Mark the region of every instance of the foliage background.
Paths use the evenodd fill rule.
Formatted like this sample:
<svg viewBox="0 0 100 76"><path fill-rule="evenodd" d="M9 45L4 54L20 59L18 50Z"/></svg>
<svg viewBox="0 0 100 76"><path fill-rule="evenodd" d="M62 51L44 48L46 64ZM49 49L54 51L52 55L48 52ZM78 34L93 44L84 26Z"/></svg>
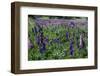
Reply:
<svg viewBox="0 0 100 76"><path fill-rule="evenodd" d="M87 17L73 17L65 16L67 17L59 16L50 16L34 15L29 15L28 18L28 31L29 41L30 39L32 46L33 44L33 47L28 49L28 59L31 60L45 60L58 59L62 59L79 58L87 58L88 52L87 47L88 49L88 35L87 37L88 31L87 26L88 26L86 22L87 21L88 22L88 21ZM62 24L58 26L54 24L58 22L56 21L57 22L51 21L54 22L53 25L46 25L48 26L44 25L41 29L42 31L34 32L39 29L41 28L37 27L36 20L38 19L45 20L58 20L60 23L60 20L74 20L73 24L62 25ZM43 33L44 37L44 39L48 38L48 42L44 42L45 44L45 48L47 49L41 50L42 45L38 45L37 40L39 35L41 35L41 32ZM80 43L80 35L82 34L86 34L83 36L84 42L84 47L80 49L79 45ZM42 23L39 25L41 26L43 25L43 21L38 21L38 23ZM79 20L79 23L74 24L76 23L75 22L78 18ZM83 25L80 21L85 20L83 19L87 20L82 22L84 22L84 23ZM74 27L71 27L71 25L74 25ZM66 34L68 33L68 35L66 38ZM71 41L73 41L73 44L71 44ZM69 48L72 46L72 49ZM69 21L68 21L69 23L71 22ZM73 55L71 53L72 51ZM40 52L45 52L43 53Z"/></svg>

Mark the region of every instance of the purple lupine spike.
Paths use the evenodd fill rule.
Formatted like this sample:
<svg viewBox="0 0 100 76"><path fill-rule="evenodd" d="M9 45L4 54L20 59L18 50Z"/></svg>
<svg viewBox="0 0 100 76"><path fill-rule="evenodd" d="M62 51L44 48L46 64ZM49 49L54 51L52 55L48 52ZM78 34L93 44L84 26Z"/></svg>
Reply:
<svg viewBox="0 0 100 76"><path fill-rule="evenodd" d="M72 21L71 24L74 25L76 24Z"/></svg>
<svg viewBox="0 0 100 76"><path fill-rule="evenodd" d="M69 26L73 28L75 26L75 22L74 21L70 21L69 24Z"/></svg>
<svg viewBox="0 0 100 76"><path fill-rule="evenodd" d="M44 40L44 36L42 31L40 34L40 40L42 44Z"/></svg>
<svg viewBox="0 0 100 76"><path fill-rule="evenodd" d="M46 50L46 46L44 42L43 45L43 50Z"/></svg>
<svg viewBox="0 0 100 76"><path fill-rule="evenodd" d="M32 43L31 43L29 39L28 40L28 48L33 48L34 47Z"/></svg>
<svg viewBox="0 0 100 76"><path fill-rule="evenodd" d="M69 37L69 33L67 32L66 32L66 37L67 41Z"/></svg>
<svg viewBox="0 0 100 76"><path fill-rule="evenodd" d="M46 48L46 44L44 42L40 48L40 53L43 54L45 52Z"/></svg>
<svg viewBox="0 0 100 76"><path fill-rule="evenodd" d="M73 56L74 52L73 43L72 39L70 42L70 55Z"/></svg>

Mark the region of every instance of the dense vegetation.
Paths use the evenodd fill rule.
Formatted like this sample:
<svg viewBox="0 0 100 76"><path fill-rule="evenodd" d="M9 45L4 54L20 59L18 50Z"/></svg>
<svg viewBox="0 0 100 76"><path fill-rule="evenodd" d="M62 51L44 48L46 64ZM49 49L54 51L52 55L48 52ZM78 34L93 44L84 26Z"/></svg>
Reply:
<svg viewBox="0 0 100 76"><path fill-rule="evenodd" d="M87 50L88 42L88 36L87 36L88 34L87 23L81 24L75 23L75 20L78 19L83 20L79 17L64 17L42 16L28 16L28 60L44 60L59 59L63 59L80 58L87 58L88 54L88 48ZM40 20L44 20L44 21L48 20L50 22L51 18L53 21L54 19L59 20L58 22L59 22L58 24L57 22L51 23L51 24L47 22L47 23L43 24L45 23L40 22ZM60 21L63 21L64 23L63 19L66 20L74 20L74 23L73 21L69 21L68 24L65 25L61 24L60 25ZM81 18L86 19L87 22L87 18L83 17Z"/></svg>

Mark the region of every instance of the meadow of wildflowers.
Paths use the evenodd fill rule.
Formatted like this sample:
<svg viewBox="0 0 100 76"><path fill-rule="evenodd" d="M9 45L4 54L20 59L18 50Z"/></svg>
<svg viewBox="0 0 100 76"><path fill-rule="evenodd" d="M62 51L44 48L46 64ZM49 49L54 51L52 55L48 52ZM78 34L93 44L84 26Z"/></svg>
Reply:
<svg viewBox="0 0 100 76"><path fill-rule="evenodd" d="M34 15L28 15L28 60L45 60L62 59L70 59L74 58L72 59L83 58L87 58L88 56L88 18L86 17L73 17L65 16L67 17L59 16L50 16Z"/></svg>

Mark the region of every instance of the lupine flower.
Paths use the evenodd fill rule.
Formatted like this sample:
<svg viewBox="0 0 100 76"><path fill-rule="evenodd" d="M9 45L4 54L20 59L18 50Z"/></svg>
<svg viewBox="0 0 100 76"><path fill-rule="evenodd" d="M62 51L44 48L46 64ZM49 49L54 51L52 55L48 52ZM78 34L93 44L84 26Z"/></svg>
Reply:
<svg viewBox="0 0 100 76"><path fill-rule="evenodd" d="M69 23L72 25L75 26L75 23L73 21Z"/></svg>
<svg viewBox="0 0 100 76"><path fill-rule="evenodd" d="M70 42L70 55L73 56L74 51L72 39Z"/></svg>
<svg viewBox="0 0 100 76"><path fill-rule="evenodd" d="M66 37L67 41L69 37L69 33L67 32L66 32Z"/></svg>
<svg viewBox="0 0 100 76"><path fill-rule="evenodd" d="M69 21L69 26L73 28L75 25L75 24L72 20L70 23Z"/></svg>
<svg viewBox="0 0 100 76"><path fill-rule="evenodd" d="M43 54L45 52L46 48L46 46L44 42L40 48L40 53Z"/></svg>
<svg viewBox="0 0 100 76"><path fill-rule="evenodd" d="M43 32L41 32L40 35L40 39L41 43L43 43L44 37Z"/></svg>

